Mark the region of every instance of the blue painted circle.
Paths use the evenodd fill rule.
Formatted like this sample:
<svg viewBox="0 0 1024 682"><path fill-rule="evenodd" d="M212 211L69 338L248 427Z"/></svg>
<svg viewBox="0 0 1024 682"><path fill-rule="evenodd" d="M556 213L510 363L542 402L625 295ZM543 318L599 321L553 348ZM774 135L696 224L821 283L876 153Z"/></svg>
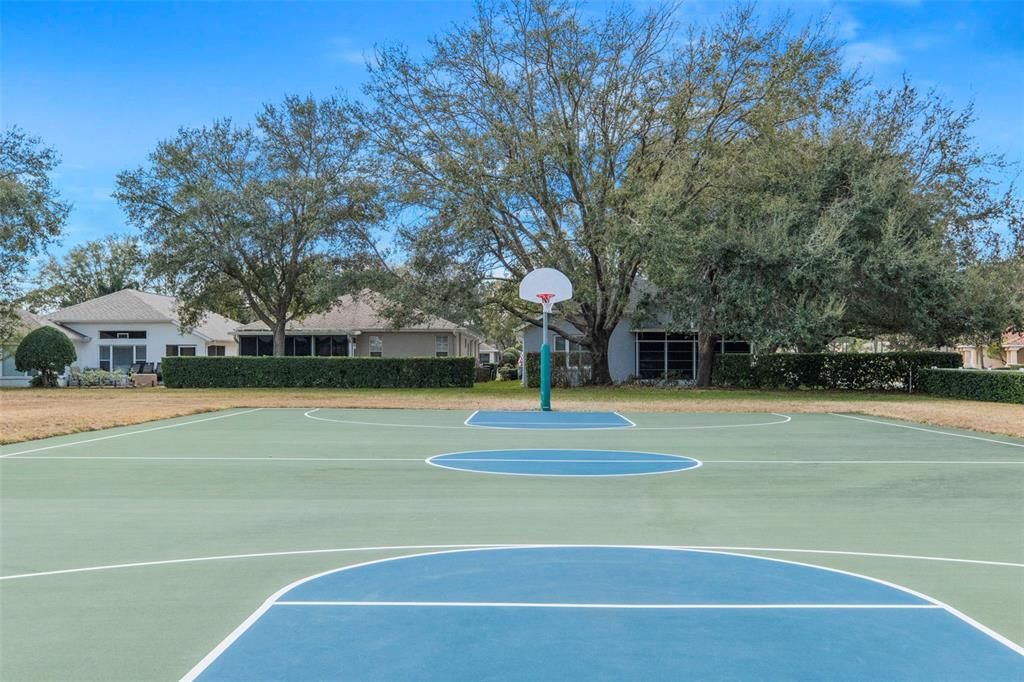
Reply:
<svg viewBox="0 0 1024 682"><path fill-rule="evenodd" d="M700 466L701 462L695 459L678 455L630 451L545 449L512 449L459 452L439 455L427 459L427 463L444 468L475 472L514 475L592 477L660 474L686 470Z"/></svg>
<svg viewBox="0 0 1024 682"><path fill-rule="evenodd" d="M589 547L521 547L450 551L390 559L340 569L294 583L269 599L199 672L199 680L325 679L436 680L728 680L1010 680L1024 677L1024 656L927 597L861 576L791 562L716 552L663 548L593 546Z"/></svg>

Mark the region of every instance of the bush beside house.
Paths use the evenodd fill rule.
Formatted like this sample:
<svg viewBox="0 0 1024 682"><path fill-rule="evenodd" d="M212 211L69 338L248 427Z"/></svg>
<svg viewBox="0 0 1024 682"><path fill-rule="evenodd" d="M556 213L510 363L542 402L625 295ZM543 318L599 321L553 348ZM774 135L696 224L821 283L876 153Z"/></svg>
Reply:
<svg viewBox="0 0 1024 682"><path fill-rule="evenodd" d="M800 388L860 390L907 390L913 388L921 371L927 368L960 368L962 359L958 353L938 352L894 352L890 353L787 353L756 355L746 354L718 355L715 376L717 385L725 387L774 389L785 388L791 389Z"/></svg>
<svg viewBox="0 0 1024 682"><path fill-rule="evenodd" d="M57 377L76 360L76 351L72 343L65 334L53 327L43 326L30 332L20 341L15 354L15 366L18 371L37 371L38 375L32 381L32 385L46 387L57 386Z"/></svg>
<svg viewBox="0 0 1024 682"><path fill-rule="evenodd" d="M924 369L920 373L918 388L930 394L945 397L974 400L1024 404L1024 372L1016 371L1001 372L981 370Z"/></svg>
<svg viewBox="0 0 1024 682"><path fill-rule="evenodd" d="M420 388L473 387L475 375L475 359L471 357L414 358L292 357L244 357L167 357L162 360L162 373L165 386L172 388L302 388L309 387L332 388Z"/></svg>

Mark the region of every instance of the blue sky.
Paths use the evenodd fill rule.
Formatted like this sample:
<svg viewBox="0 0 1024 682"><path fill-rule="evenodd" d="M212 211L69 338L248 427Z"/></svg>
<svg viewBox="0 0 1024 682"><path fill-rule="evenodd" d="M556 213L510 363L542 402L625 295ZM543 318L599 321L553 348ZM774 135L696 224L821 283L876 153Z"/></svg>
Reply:
<svg viewBox="0 0 1024 682"><path fill-rule="evenodd" d="M131 231L111 194L117 171L141 165L159 140L172 136L179 127L203 125L224 116L247 121L265 101L277 101L287 93L327 95L339 90L355 97L365 76L364 58L380 43L403 43L415 54L425 51L428 39L473 14L468 2L23 2L4 0L0 16L0 124L21 126L60 151L64 161L54 180L74 207L59 254L75 244L110 233ZM934 87L959 107L973 100L979 120L974 131L981 146L1024 166L1024 2L760 2L759 9L765 17L789 10L799 22L828 15L838 37L847 43L846 58L883 86L897 84L905 72L921 87ZM705 23L728 6L714 2L682 2L679 21Z"/></svg>

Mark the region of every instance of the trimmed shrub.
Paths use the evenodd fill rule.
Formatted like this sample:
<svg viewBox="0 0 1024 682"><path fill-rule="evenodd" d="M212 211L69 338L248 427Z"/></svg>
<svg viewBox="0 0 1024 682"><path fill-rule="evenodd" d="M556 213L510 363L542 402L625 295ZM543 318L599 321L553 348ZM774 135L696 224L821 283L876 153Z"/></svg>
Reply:
<svg viewBox="0 0 1024 682"><path fill-rule="evenodd" d="M502 365L498 370L498 374L503 381L514 381L519 379L519 371L517 366L513 364Z"/></svg>
<svg viewBox="0 0 1024 682"><path fill-rule="evenodd" d="M939 396L972 400L1024 404L1024 372L998 372L985 370L925 369L920 372L919 387L922 391Z"/></svg>
<svg viewBox="0 0 1024 682"><path fill-rule="evenodd" d="M31 331L20 341L15 354L15 366L18 371L39 371L39 375L32 380L32 386L52 387L57 385L57 378L76 358L76 352L73 344L64 333L52 327L44 326Z"/></svg>
<svg viewBox="0 0 1024 682"><path fill-rule="evenodd" d="M960 368L963 358L957 353L935 352L893 352L889 353L786 353L757 355L743 354L724 354L716 357L715 384L725 387L777 389L782 388L792 389L799 388L859 390L911 390L918 383L918 374L925 368Z"/></svg>
<svg viewBox="0 0 1024 682"><path fill-rule="evenodd" d="M412 388L473 387L475 372L475 358L451 357L443 358L249 357L197 357L163 357L161 369L164 385L171 388L258 387L290 388L311 387L336 388Z"/></svg>

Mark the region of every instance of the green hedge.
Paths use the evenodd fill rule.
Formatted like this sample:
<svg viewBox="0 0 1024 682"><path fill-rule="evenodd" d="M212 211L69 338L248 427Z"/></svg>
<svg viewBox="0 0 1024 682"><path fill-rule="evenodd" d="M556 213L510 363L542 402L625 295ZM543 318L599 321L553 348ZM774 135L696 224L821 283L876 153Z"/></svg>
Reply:
<svg viewBox="0 0 1024 682"><path fill-rule="evenodd" d="M925 392L939 396L973 400L1024 404L1024 372L1018 371L999 372L984 370L967 370L928 369L922 370L919 381L919 388Z"/></svg>
<svg viewBox="0 0 1024 682"><path fill-rule="evenodd" d="M782 388L801 388L863 390L908 390L918 382L917 375L925 368L959 368L963 362L959 353L933 352L894 352L890 353L788 353L753 355L747 354L726 354L717 356L714 376L716 385L727 387L777 389Z"/></svg>
<svg viewBox="0 0 1024 682"><path fill-rule="evenodd" d="M162 360L161 368L164 384L172 388L259 387L291 388L306 387L347 388L408 388L473 387L476 361L472 358L364 358L326 357L167 357Z"/></svg>

